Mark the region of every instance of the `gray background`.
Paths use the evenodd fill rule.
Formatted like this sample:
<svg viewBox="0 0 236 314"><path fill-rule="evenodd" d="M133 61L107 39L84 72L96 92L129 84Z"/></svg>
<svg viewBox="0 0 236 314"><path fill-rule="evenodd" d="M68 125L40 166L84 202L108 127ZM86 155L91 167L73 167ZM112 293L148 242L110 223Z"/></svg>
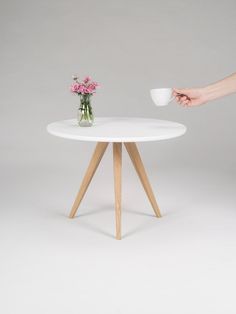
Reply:
<svg viewBox="0 0 236 314"><path fill-rule="evenodd" d="M169 1L135 1L21 0L0 1L0 71L0 132L1 136L0 175L1 196L0 213L0 312L6 314L79 314L154 314L158 313L167 314L235 314L236 265L236 212L235 133L236 95L232 95L200 107L185 109L174 103L159 109L150 100L149 89L155 87L179 87L202 86L236 71L235 49L236 1L230 1ZM131 116L160 118L184 123L188 128L186 135L167 141L138 144L163 217L155 220L150 204L124 151L122 190L122 241L115 241L114 200L111 147L106 153L74 220L66 219L95 144L67 140L49 135L46 131L47 124L53 121L75 117L78 99L69 92L71 77L75 72L82 76L89 74L103 86L92 100L96 116Z"/></svg>
<svg viewBox="0 0 236 314"><path fill-rule="evenodd" d="M143 144L142 149L148 164L156 166L178 167L182 165L193 167L203 167L230 172L235 170L235 130L236 96L233 95L198 108L184 109L174 104L163 108L156 108L149 97L149 89L155 87L183 87L202 86L231 74L236 68L235 51L236 47L235 34L236 23L235 16L236 4L234 0L228 1L129 1L51 1L14 1L10 0L1 2L1 52L1 83L1 114L0 118L1 138L1 159L2 163L49 164L58 162L63 158L61 166L65 163L74 164L80 155L80 160L87 159L91 144L83 144L62 140L57 140L46 133L46 125L50 122L75 116L78 99L69 92L68 88L71 82L71 75L77 73L82 77L88 74L101 83L102 87L93 100L94 111L97 116L136 116L160 118L185 123L189 132L181 139L159 143Z"/></svg>

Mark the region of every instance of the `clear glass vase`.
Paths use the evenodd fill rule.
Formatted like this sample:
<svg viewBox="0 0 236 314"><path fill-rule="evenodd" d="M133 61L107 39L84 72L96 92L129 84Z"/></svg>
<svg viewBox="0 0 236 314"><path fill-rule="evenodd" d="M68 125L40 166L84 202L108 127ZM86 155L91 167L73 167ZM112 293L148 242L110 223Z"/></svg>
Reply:
<svg viewBox="0 0 236 314"><path fill-rule="evenodd" d="M83 94L85 95L80 95L80 108L79 106L77 117L78 121L78 125L82 127L89 127L93 125L94 119L93 112L91 104L91 94Z"/></svg>

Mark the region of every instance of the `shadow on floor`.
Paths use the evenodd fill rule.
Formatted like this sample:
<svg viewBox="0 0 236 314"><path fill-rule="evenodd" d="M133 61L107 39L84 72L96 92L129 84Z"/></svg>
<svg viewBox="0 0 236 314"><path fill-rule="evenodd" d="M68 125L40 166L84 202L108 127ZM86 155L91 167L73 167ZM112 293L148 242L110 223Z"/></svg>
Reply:
<svg viewBox="0 0 236 314"><path fill-rule="evenodd" d="M85 209L79 210L77 215L71 220L75 221L79 221L79 219L81 219L80 223L80 227L81 227L106 236L114 239L115 230L114 229L114 234L109 233L98 227L89 223L83 219L89 216L96 215L106 212L114 212L114 207L113 203L112 205L108 205L104 207L104 206L100 208L91 210L88 209L87 212L84 212ZM146 222L142 223L136 227L129 231L125 233L123 233L122 237L123 239L144 231L154 227L157 225L155 224L151 224L150 221L144 221ZM150 213L142 212L144 211L133 210L125 208L123 208L121 213L125 213L133 215L145 216L159 220L155 215L151 207L150 209ZM167 213L163 214L161 220L166 216L176 216L176 212L178 212L178 210L170 210L174 206L170 207L169 206L169 210ZM61 216L68 218L69 212L65 213L61 213L55 212L53 213L57 216Z"/></svg>
<svg viewBox="0 0 236 314"><path fill-rule="evenodd" d="M88 210L87 212L80 211L72 220L74 221L78 221L81 219L80 223L80 227L84 228L91 231L104 235L110 238L115 238L115 228L114 230L114 234L109 233L98 227L89 223L83 219L89 216L96 215L106 212L111 212L115 213L113 206L115 205L108 205L108 206L97 209L92 210ZM145 222L132 230L122 235L122 238L126 238L131 236L146 229L150 229L150 223L146 222ZM151 214L140 211L123 208L121 213L125 213L129 214L134 215L144 216L156 219L156 217L154 213L152 213L152 208L150 209L150 213ZM63 213L58 213L55 215L60 216L62 216L68 218L69 213L65 214Z"/></svg>

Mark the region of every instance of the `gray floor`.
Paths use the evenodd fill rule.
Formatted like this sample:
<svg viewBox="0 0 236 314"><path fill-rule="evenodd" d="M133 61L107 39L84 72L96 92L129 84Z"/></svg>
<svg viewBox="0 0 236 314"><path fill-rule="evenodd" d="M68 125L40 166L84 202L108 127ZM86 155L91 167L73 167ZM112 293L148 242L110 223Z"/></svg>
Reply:
<svg viewBox="0 0 236 314"><path fill-rule="evenodd" d="M236 284L236 212L235 177L229 173L217 172L189 168L173 169L147 170L163 215L161 219L154 218L152 209L130 164L124 161L123 192L122 241L116 241L114 237L115 225L114 220L112 174L106 163L101 165L86 195L76 218L70 221L67 216L81 179L83 170L63 169L53 165L45 170L44 166L30 166L18 165L3 169L0 229L0 299L0 313L9 314L72 314L76 313L116 314L120 313L131 314L147 313L176 314L222 313L235 314L236 310L235 294Z"/></svg>

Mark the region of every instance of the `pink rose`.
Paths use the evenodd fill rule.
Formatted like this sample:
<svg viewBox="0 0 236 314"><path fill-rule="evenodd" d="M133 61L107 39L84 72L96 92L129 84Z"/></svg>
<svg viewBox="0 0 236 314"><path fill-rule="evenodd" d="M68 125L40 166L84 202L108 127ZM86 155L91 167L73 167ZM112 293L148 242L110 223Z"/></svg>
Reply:
<svg viewBox="0 0 236 314"><path fill-rule="evenodd" d="M70 91L75 93L78 92L80 85L77 83L75 83L70 86Z"/></svg>
<svg viewBox="0 0 236 314"><path fill-rule="evenodd" d="M87 87L88 93L94 93L96 91L96 87L93 83L91 84Z"/></svg>
<svg viewBox="0 0 236 314"><path fill-rule="evenodd" d="M82 82L79 82L78 80L78 76L74 75L76 76L73 76L73 80L75 81L70 87L70 91L74 93L81 94L93 94L95 93L97 88L101 86L96 82L92 81L92 80L90 76L86 76Z"/></svg>
<svg viewBox="0 0 236 314"><path fill-rule="evenodd" d="M85 87L84 90L83 94L89 94L89 92L88 88Z"/></svg>
<svg viewBox="0 0 236 314"><path fill-rule="evenodd" d="M78 91L78 92L82 94L86 93L86 87L84 85L80 84Z"/></svg>
<svg viewBox="0 0 236 314"><path fill-rule="evenodd" d="M92 77L88 76L84 78L83 82L86 84L92 79L90 78Z"/></svg>

